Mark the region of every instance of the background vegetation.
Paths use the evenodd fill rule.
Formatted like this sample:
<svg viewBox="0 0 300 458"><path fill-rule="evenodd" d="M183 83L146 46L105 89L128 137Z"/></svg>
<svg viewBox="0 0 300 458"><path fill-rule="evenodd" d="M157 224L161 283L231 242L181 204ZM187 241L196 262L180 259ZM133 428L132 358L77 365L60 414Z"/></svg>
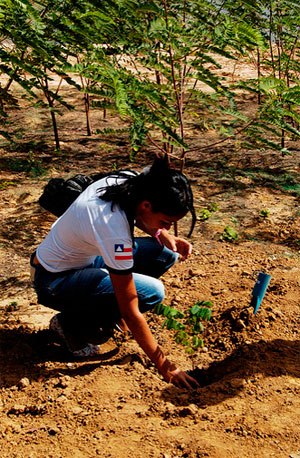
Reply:
<svg viewBox="0 0 300 458"><path fill-rule="evenodd" d="M192 122L203 130L215 129L219 140L196 147L207 151L217 143L231 142L234 148L271 148L288 155L293 149L293 141L299 137L299 109L300 99L299 76L299 29L300 23L298 2L291 0L196 0L192 1L128 0L109 1L105 0L0 0L0 67L1 77L0 96L1 136L13 143L18 135L10 128L10 111L19 107L19 101L13 93L13 82L21 87L25 98L38 108L46 110L51 118L56 149L60 150L60 137L56 119L61 106L74 110L78 108L69 105L59 91L63 80L83 94L86 116L86 131L88 136L112 134L112 128L92 131L91 120L94 110L102 110L104 117L108 110L117 111L125 124L121 131L129 133L132 159L143 143L147 142L181 160L182 167L186 156L192 147L186 135L187 122ZM242 58L257 69L257 77L234 83L221 73L221 58L238 62ZM235 99L241 91L255 95L257 99L256 111L248 114L239 110ZM53 90L53 80L58 82Z"/></svg>

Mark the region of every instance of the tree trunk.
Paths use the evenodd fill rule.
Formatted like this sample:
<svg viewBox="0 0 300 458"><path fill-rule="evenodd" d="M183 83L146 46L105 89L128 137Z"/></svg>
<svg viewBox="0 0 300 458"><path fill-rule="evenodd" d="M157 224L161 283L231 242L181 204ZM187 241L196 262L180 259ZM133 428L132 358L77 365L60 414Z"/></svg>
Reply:
<svg viewBox="0 0 300 458"><path fill-rule="evenodd" d="M260 51L258 47L257 49L257 70L258 88L258 105L262 104L261 103L261 93L260 86L261 70L261 66Z"/></svg>
<svg viewBox="0 0 300 458"><path fill-rule="evenodd" d="M60 148L60 143L59 138L57 125L55 113L53 110L53 106L51 106L51 116L53 128L55 140L56 150L59 150Z"/></svg>
<svg viewBox="0 0 300 458"><path fill-rule="evenodd" d="M90 98L89 94L85 94L84 98L85 104L86 119L87 127L87 135L90 136L92 135L92 133L90 121Z"/></svg>

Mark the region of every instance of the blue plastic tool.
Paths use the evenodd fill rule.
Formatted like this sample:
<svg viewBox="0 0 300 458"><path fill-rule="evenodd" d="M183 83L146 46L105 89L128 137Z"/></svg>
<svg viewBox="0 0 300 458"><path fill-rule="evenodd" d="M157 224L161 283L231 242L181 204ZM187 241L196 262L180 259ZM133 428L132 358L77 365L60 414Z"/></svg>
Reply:
<svg viewBox="0 0 300 458"><path fill-rule="evenodd" d="M270 275L262 272L259 272L257 280L252 292L251 306L255 307L254 308L254 313L255 315L262 301L270 281L271 277Z"/></svg>

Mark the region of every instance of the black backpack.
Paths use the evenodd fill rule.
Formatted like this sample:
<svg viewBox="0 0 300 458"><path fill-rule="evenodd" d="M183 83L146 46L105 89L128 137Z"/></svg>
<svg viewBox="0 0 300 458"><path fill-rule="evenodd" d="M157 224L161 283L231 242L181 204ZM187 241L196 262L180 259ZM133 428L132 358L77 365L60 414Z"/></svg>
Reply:
<svg viewBox="0 0 300 458"><path fill-rule="evenodd" d="M76 199L90 184L105 177L116 174L116 172L99 172L90 176L79 174L66 180L62 178L52 178L45 186L43 192L38 201L41 207L45 209L57 217L61 216ZM139 173L128 169L125 169L117 172L121 176L128 177L127 171L136 176Z"/></svg>
<svg viewBox="0 0 300 458"><path fill-rule="evenodd" d="M51 213L58 217L62 215L75 200L89 185L95 181L96 176L90 177L82 174L78 174L73 177L66 180L62 178L51 178L44 188L43 192L38 201L40 205ZM99 180L100 173L97 177Z"/></svg>

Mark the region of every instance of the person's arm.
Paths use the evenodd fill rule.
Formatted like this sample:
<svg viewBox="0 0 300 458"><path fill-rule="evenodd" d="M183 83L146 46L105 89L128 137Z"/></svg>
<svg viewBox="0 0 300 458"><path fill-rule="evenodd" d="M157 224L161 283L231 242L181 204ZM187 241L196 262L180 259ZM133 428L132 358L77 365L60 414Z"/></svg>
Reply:
<svg viewBox="0 0 300 458"><path fill-rule="evenodd" d="M164 245L172 251L177 252L181 255L181 261L185 260L191 255L192 251L192 246L189 242L184 239L174 236L168 232L167 228L158 229L146 227L140 224L136 224L137 227L153 237L157 238L160 244Z"/></svg>
<svg viewBox="0 0 300 458"><path fill-rule="evenodd" d="M137 342L155 365L166 381L170 382L177 386L182 387L191 388L199 386L195 379L191 377L183 371L176 368L176 366L166 358L156 341L143 315L140 311L138 305L138 298L132 274L126 275L119 275L110 273L112 283L118 303L121 315Z"/></svg>
<svg viewBox="0 0 300 458"><path fill-rule="evenodd" d="M185 260L191 255L192 251L192 245L184 239L177 237L176 237L169 233L167 229L164 228L159 230L155 235L159 242L160 243L164 245L171 250L175 252L178 252L181 256L181 261Z"/></svg>

